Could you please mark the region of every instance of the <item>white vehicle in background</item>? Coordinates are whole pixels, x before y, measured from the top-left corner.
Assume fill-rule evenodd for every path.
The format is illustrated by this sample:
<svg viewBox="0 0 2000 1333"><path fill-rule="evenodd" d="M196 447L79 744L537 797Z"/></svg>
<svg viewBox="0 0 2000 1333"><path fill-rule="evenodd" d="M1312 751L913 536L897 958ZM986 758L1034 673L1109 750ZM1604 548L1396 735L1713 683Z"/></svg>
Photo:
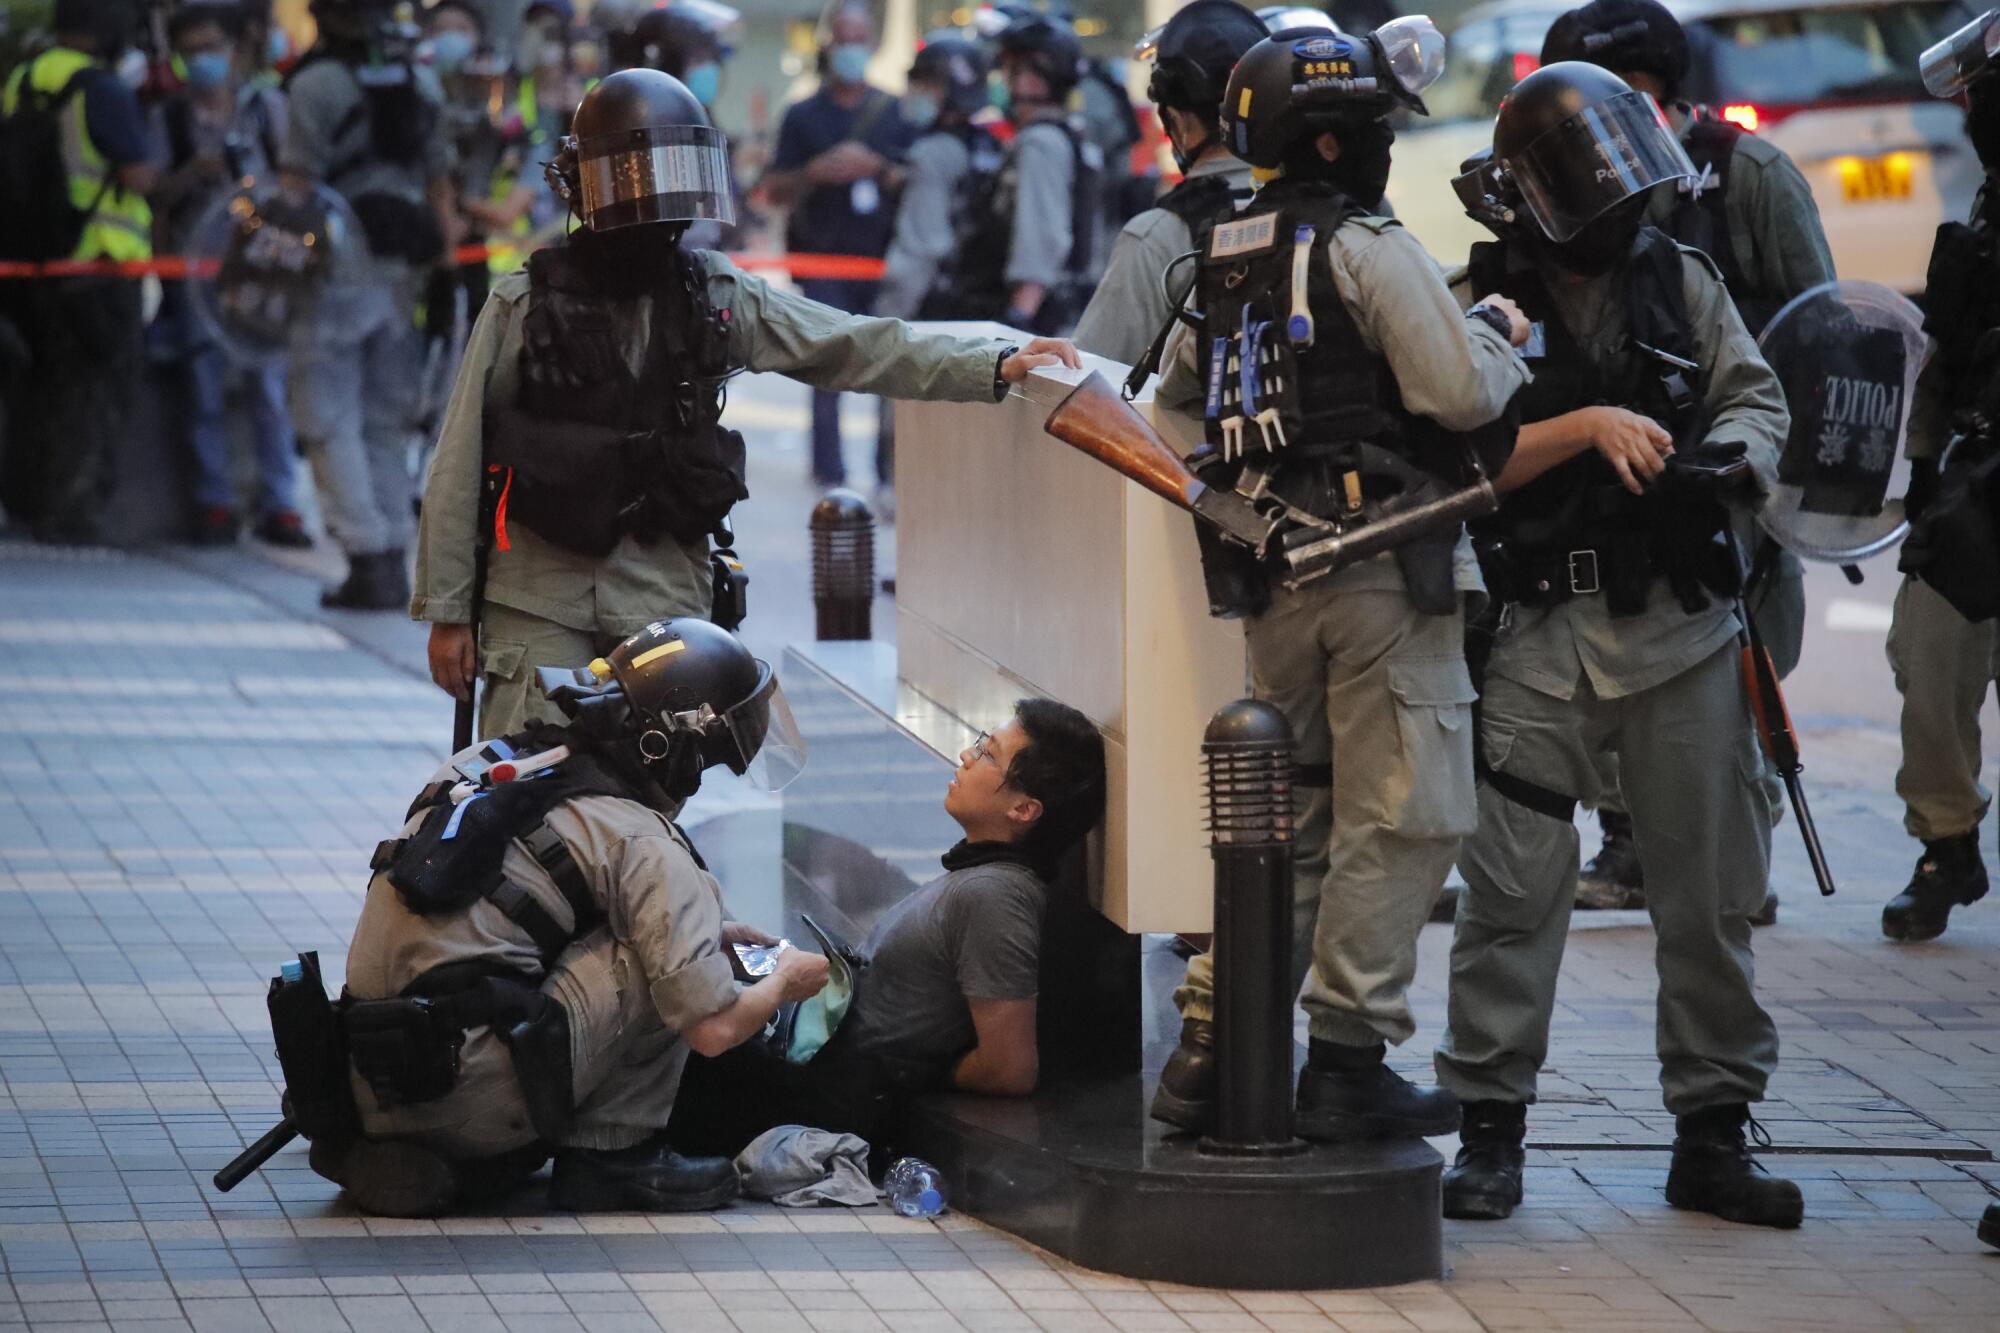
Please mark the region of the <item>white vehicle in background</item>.
<svg viewBox="0 0 2000 1333"><path fill-rule="evenodd" d="M1981 175L1958 105L1929 97L1916 66L1921 51L1974 16L1978 9L1957 0L1888 3L1876 0L1667 0L1666 6L1688 29L1691 60L1685 100L1708 105L1787 152L1811 185L1839 276L1876 281L1913 295L1921 292L1935 229L1940 222L1965 218ZM1466 217L1449 184L1463 159L1489 144L1496 108L1515 82L1537 67L1546 29L1569 5L1543 0L1501 0L1469 10L1448 38L1446 73L1424 94L1432 115L1399 128L1389 196L1397 214L1442 264L1463 264L1469 247L1490 234Z"/></svg>

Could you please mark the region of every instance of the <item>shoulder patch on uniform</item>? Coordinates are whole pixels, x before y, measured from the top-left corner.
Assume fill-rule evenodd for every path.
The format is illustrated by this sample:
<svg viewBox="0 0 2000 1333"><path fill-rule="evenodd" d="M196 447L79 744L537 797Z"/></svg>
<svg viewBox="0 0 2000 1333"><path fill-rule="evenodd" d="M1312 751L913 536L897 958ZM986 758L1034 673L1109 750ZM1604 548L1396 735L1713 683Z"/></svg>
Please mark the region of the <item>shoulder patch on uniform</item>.
<svg viewBox="0 0 2000 1333"><path fill-rule="evenodd" d="M1275 246L1279 216L1275 211L1243 219L1217 224L1211 234L1208 254L1213 260L1269 250Z"/></svg>
<svg viewBox="0 0 2000 1333"><path fill-rule="evenodd" d="M1702 268L1719 283L1725 282L1723 276L1714 259L1705 252L1698 249L1676 243L1676 247L1684 257L1697 261Z"/></svg>

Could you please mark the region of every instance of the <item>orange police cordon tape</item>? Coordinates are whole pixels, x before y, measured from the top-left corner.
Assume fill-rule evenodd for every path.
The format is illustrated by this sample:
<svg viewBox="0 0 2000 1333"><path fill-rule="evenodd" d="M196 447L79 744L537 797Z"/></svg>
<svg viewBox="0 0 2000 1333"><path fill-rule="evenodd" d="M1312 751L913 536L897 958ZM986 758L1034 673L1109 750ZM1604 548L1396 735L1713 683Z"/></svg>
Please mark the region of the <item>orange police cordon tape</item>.
<svg viewBox="0 0 2000 1333"><path fill-rule="evenodd" d="M220 260L165 256L148 260L130 261L89 260L84 261L0 262L0 279L25 279L79 276L157 277L166 280L211 277L220 269ZM884 263L880 259L861 256L826 254L731 253L727 256L738 268L750 271L783 271L798 279L877 280L884 276ZM517 246L467 245L454 252L458 264L480 264L494 258L523 253Z"/></svg>

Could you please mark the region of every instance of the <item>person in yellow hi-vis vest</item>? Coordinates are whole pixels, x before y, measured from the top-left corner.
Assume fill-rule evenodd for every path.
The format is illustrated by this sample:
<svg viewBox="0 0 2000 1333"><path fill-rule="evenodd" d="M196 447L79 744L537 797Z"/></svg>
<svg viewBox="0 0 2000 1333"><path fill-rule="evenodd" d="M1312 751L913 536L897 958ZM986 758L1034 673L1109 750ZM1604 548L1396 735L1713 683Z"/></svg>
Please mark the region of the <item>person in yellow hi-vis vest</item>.
<svg viewBox="0 0 2000 1333"><path fill-rule="evenodd" d="M13 133L29 134L36 117L52 117L64 181L47 180L36 187L67 192L68 208L31 208L26 200L8 200L6 208L34 215L35 225L9 227L13 257L41 260L143 261L151 257L151 213L145 197L155 180L146 125L135 96L108 64L126 50L138 29L140 10L128 0L56 0L54 47L14 70L0 96L0 109ZM26 302L35 366L26 447L9 459L8 507L41 540L74 544L94 541L107 486L106 450L125 428L139 371L142 310L138 277L95 273L36 278Z"/></svg>

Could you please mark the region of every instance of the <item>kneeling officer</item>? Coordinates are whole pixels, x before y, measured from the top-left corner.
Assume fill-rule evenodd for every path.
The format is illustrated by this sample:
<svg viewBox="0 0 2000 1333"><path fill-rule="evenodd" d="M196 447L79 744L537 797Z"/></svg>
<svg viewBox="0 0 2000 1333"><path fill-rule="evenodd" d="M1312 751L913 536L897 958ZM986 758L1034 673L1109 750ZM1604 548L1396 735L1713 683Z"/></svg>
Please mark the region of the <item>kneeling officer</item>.
<svg viewBox="0 0 2000 1333"><path fill-rule="evenodd" d="M400 837L382 844L347 960L347 988L331 1015L312 976L295 1007L274 984L271 1006L292 1117L312 1137L312 1167L343 1186L364 1211L395 1216L435 1216L460 1196L505 1191L555 1156L550 1202L556 1209L682 1211L718 1207L736 1195L736 1174L727 1159L680 1157L662 1140L689 1050L717 1056L760 1031L781 1004L816 994L828 975L823 956L786 950L772 976L740 986L729 945L775 940L726 919L717 882L670 817L716 763L775 788L798 772L804 751L773 673L730 634L699 618L654 622L583 671L543 671L549 698L570 718L460 752L416 798Z"/></svg>
<svg viewBox="0 0 2000 1333"><path fill-rule="evenodd" d="M535 663L583 664L660 615L710 616L732 629L743 614L724 563L711 564L710 534L726 537L728 512L745 495L743 440L720 425L725 382L736 370L777 371L817 387L923 400L997 401L1035 366L1076 359L1068 343L1035 339L1022 350L985 339L919 335L899 321L852 316L769 286L713 252L689 250L681 242L690 221L734 221L726 145L681 81L654 69L628 69L604 78L582 100L550 178L584 224L564 245L535 253L525 270L498 282L470 337L427 479L411 613L433 623L429 663L436 683L466 701L479 672L487 678L479 735L508 734L532 716L556 720L531 679ZM490 549L490 586L481 591L479 548Z"/></svg>

